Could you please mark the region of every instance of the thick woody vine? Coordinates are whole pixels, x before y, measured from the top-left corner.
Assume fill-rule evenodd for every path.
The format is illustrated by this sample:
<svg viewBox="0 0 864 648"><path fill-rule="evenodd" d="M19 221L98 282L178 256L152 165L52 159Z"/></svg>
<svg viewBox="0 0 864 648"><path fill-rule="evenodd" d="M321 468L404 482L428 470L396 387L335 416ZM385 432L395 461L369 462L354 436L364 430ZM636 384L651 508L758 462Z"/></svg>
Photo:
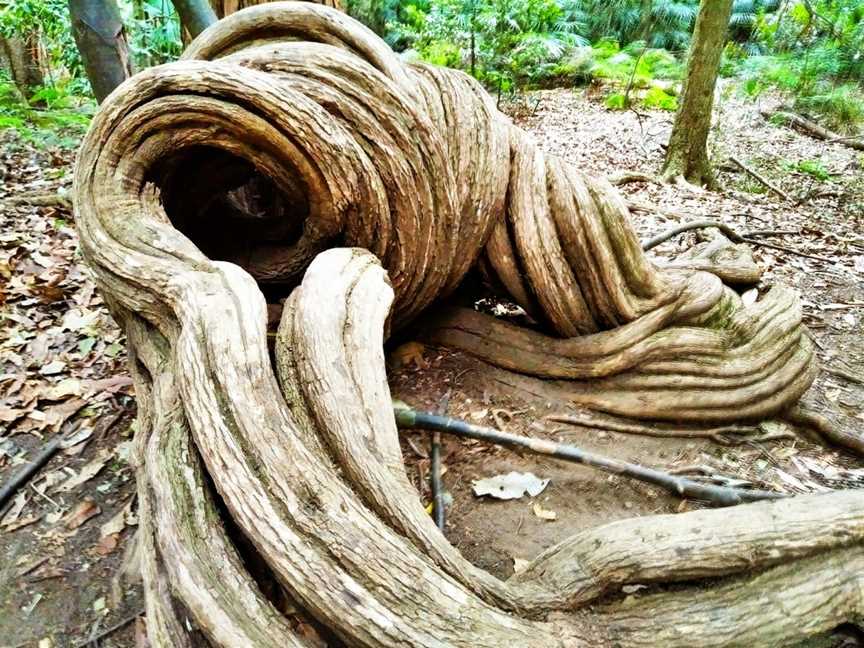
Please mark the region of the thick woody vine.
<svg viewBox="0 0 864 648"><path fill-rule="evenodd" d="M147 70L126 82L104 101L78 159L75 196L83 250L118 321L127 329L140 408L138 481L141 510L140 540L150 642L156 646L307 646L306 622L337 644L364 646L778 645L864 617L864 497L849 491L618 522L579 533L536 558L525 572L504 583L465 560L436 529L405 475L386 379L382 341L456 288L474 267L543 325L548 334L524 330L473 312L457 311L440 320L429 335L507 369L554 380L579 404L613 415L699 426L773 417L789 410L812 383L816 369L795 293L777 286L756 304L744 307L713 255L659 270L647 260L627 220L627 206L613 188L544 153L498 111L483 89L463 73L421 65L406 65L372 32L334 8L299 2L254 6L227 17L198 36L179 62ZM264 292L287 295L271 360ZM644 595L623 598L622 585L647 585ZM746 258L746 249L732 245L726 258Z"/></svg>

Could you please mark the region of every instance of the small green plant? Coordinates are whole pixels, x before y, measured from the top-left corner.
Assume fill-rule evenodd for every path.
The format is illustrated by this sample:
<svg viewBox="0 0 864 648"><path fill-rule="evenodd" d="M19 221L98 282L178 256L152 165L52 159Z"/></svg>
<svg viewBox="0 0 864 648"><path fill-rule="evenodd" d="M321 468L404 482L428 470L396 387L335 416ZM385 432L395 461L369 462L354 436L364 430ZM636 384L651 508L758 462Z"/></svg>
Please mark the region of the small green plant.
<svg viewBox="0 0 864 648"><path fill-rule="evenodd" d="M68 89L72 83L68 80L40 88L34 94L34 98L39 99L44 108L35 108L23 98L6 73L0 73L0 128L14 129L22 139L39 147L49 147L74 148L87 127L96 107L91 101L69 93Z"/></svg>
<svg viewBox="0 0 864 648"><path fill-rule="evenodd" d="M676 97L668 93L658 86L653 86L647 92L642 99L642 105L647 108L669 111L676 111L678 107L678 103Z"/></svg>
<svg viewBox="0 0 864 648"><path fill-rule="evenodd" d="M825 181L830 179L831 175L819 161L809 160L801 160L794 166L795 170L810 176L819 181Z"/></svg>
<svg viewBox="0 0 864 648"><path fill-rule="evenodd" d="M796 108L818 115L830 128L848 133L856 131L858 126L864 122L864 94L856 84L846 84L835 87L816 88L812 94L799 97L795 103Z"/></svg>
<svg viewBox="0 0 864 648"><path fill-rule="evenodd" d="M627 99L623 93L611 93L606 97L605 102L606 107L612 110L625 110L627 107Z"/></svg>

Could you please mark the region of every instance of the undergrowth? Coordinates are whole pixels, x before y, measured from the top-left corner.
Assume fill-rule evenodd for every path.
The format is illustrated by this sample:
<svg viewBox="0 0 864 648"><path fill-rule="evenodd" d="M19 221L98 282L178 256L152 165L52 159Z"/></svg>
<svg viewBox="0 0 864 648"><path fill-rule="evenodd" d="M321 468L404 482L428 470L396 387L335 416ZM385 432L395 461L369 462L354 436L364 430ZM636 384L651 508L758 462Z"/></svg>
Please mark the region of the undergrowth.
<svg viewBox="0 0 864 648"><path fill-rule="evenodd" d="M38 147L48 148L52 147L73 148L77 146L89 123L95 109L95 103L83 96L81 90L72 82L39 88L27 101L4 72L0 72L0 129L14 129L21 139Z"/></svg>

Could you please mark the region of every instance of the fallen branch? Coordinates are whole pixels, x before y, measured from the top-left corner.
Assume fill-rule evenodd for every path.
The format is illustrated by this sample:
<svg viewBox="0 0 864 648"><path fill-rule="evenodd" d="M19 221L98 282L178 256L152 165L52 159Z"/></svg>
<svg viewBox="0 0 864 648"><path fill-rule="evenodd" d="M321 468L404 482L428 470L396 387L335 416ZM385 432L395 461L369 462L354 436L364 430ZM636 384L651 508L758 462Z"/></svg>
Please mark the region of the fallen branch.
<svg viewBox="0 0 864 648"><path fill-rule="evenodd" d="M864 151L864 140L841 136L795 113L784 110L776 110L774 111L761 111L762 116L768 119L774 116L779 116L783 118L788 125L814 138L831 143L839 143L849 147L860 151Z"/></svg>
<svg viewBox="0 0 864 648"><path fill-rule="evenodd" d="M50 440L42 447L34 458L9 479L9 481L0 488L0 509L15 495L16 492L23 486L43 467L44 467L62 446L63 439L59 434Z"/></svg>
<svg viewBox="0 0 864 648"><path fill-rule="evenodd" d="M790 196L752 169L747 166L737 158L733 156L730 156L730 160L749 175L755 179L761 184L776 194L784 200L791 201Z"/></svg>
<svg viewBox="0 0 864 648"><path fill-rule="evenodd" d="M441 464L441 432L435 431L432 436L431 450L430 455L430 488L433 505L433 509L434 519L437 527L443 531L445 527L445 505L443 493L443 486L441 480L442 473ZM449 389L442 398L438 408L438 414L445 415L450 395Z"/></svg>
<svg viewBox="0 0 864 648"><path fill-rule="evenodd" d="M781 499L787 495L774 492L731 488L701 483L635 464L625 462L586 451L574 446L502 432L491 428L474 425L462 420L404 408L397 406L394 410L397 426L403 429L427 429L488 442L512 448L520 448L566 461L589 466L614 474L656 485L677 496L710 502L722 506L729 506L769 499Z"/></svg>

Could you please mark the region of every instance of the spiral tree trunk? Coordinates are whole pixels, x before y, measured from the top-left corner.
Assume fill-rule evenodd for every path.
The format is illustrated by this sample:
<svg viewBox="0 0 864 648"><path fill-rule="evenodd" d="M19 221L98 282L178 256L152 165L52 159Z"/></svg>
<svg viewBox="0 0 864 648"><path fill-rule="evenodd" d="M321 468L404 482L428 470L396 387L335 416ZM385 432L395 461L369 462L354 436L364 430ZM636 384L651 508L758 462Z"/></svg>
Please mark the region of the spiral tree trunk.
<svg viewBox="0 0 864 648"><path fill-rule="evenodd" d="M554 379L582 405L620 415L694 425L771 417L794 405L811 383L816 369L796 296L780 286L749 307L714 274L688 265L660 271L646 259L627 221L627 206L611 186L546 155L502 114L479 85L462 73L423 65L405 65L374 33L332 7L287 1L238 11L201 33L178 62L142 72L122 85L101 108L81 149L74 192L83 249L114 315L127 331L140 413L137 437L141 551L150 642L155 646L312 646L314 633L333 645L380 647L431 646L775 646L820 633L864 615L864 497L846 492L622 521L582 532L538 556L524 572L504 583L465 560L432 523L405 474L386 379L382 343L390 331L410 325L425 308L453 290L474 266L541 322L550 335L519 329L477 313L456 311L437 321L429 335L513 371ZM267 303L285 301L272 355L266 335ZM639 596L623 597L622 586L646 585Z"/></svg>

